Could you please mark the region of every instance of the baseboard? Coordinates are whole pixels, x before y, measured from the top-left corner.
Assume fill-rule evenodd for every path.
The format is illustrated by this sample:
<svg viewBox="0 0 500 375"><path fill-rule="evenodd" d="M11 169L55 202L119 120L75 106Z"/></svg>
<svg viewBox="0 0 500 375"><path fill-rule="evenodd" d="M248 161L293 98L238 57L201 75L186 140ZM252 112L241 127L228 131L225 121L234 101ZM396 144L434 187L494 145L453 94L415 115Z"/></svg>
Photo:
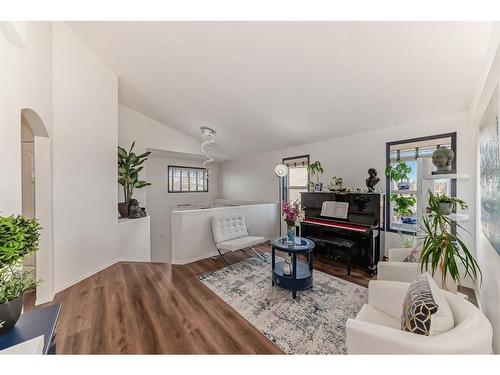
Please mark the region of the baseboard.
<svg viewBox="0 0 500 375"><path fill-rule="evenodd" d="M192 258L191 259L179 261L180 260L173 260L172 259L171 264L178 265L183 265L194 262L200 260L209 258L214 256L218 256L220 254L217 252L215 252L210 254Z"/></svg>
<svg viewBox="0 0 500 375"><path fill-rule="evenodd" d="M58 287L55 288L55 294L56 294L61 291L68 288L75 284L88 278L105 269L121 261L121 258L117 258L109 262L94 269L94 270L90 271L83 275L78 277L75 279Z"/></svg>
<svg viewBox="0 0 500 375"><path fill-rule="evenodd" d="M55 296L55 294L52 294L52 295L40 298L36 298L35 300L35 304L36 306L51 302L52 302Z"/></svg>

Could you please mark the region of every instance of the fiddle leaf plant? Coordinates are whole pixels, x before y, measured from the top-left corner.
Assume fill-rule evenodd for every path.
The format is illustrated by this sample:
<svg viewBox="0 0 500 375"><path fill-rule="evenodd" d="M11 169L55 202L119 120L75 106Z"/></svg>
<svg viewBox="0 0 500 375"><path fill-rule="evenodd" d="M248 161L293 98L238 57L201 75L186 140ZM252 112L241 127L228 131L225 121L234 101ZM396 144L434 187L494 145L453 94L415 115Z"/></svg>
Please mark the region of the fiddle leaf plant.
<svg viewBox="0 0 500 375"><path fill-rule="evenodd" d="M122 147L118 146L118 182L123 188L125 202L129 202L132 198L135 190L151 185L151 183L139 179L139 173L143 168L143 164L147 159L151 152L149 151L136 155L133 151L135 144L134 140L128 152Z"/></svg>
<svg viewBox="0 0 500 375"><path fill-rule="evenodd" d="M440 198L433 194L429 189L428 196L428 205L427 209L428 215L423 218L421 227L424 233L424 239L420 262L422 271L426 270L430 267L433 275L438 268L441 272L441 283L443 288L446 288L446 280L449 275L456 284L461 285L461 273L459 267L460 264L465 268L465 277L469 276L475 283L481 273L479 265L472 255L464 242L458 232L458 227L468 233L460 224L453 221L449 215L442 214L439 208ZM460 206L466 207L465 202L461 201Z"/></svg>

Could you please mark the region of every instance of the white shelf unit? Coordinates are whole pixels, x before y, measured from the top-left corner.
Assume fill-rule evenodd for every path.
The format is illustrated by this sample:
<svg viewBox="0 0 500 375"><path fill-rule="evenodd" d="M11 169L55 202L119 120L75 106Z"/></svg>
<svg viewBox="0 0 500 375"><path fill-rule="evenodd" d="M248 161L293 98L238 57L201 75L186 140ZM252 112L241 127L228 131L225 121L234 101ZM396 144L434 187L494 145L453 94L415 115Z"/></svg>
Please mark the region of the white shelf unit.
<svg viewBox="0 0 500 375"><path fill-rule="evenodd" d="M470 174L464 173L440 174L432 174L434 167L432 163L432 158L428 157L422 157L417 159L417 187L418 191L417 202L417 221L419 230L420 232L420 223L422 222L422 218L426 213L426 209L428 201L428 190L434 191L434 183L439 180L468 179ZM460 213L451 213L448 217L452 220L458 222L463 222L469 220L469 215L464 213L458 212Z"/></svg>

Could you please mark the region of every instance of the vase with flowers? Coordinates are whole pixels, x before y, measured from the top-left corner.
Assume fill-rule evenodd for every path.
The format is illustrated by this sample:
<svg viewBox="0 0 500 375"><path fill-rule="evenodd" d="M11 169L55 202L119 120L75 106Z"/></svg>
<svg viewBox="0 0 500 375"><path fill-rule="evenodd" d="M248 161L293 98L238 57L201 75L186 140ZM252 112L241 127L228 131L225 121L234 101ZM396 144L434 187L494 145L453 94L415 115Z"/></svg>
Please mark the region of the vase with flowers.
<svg viewBox="0 0 500 375"><path fill-rule="evenodd" d="M283 218L287 224L287 241L290 243L295 243L296 228L302 221L304 217L302 208L298 200L294 200L296 201L290 202L284 201L282 204Z"/></svg>

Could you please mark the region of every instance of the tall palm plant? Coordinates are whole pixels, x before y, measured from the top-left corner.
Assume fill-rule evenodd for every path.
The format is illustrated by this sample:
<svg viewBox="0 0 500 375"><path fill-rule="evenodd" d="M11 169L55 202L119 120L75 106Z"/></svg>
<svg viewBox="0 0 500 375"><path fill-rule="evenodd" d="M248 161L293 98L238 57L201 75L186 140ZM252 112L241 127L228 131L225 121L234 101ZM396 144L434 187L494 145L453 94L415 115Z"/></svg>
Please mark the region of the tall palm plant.
<svg viewBox="0 0 500 375"><path fill-rule="evenodd" d="M461 225L453 221L449 215L443 214L439 208L439 199L429 190L428 197L428 215L423 218L422 229L424 233L424 242L420 260L422 272L430 267L433 275L438 268L441 272L441 279L442 287L446 289L446 279L448 275L459 285L461 284L461 276L458 264L462 264L465 269L465 277L469 276L472 280L476 282L478 277L481 273L480 267L459 235L457 230L452 229L455 225L459 228L463 229L467 232ZM467 208L467 204L462 201L456 201L462 209Z"/></svg>
<svg viewBox="0 0 500 375"><path fill-rule="evenodd" d="M137 156L133 151L135 144L134 140L128 152L122 147L118 146L118 182L123 188L125 202L129 202L132 198L135 190L151 185L151 184L138 178L139 173L143 168L142 164L144 163L151 152L145 152Z"/></svg>

